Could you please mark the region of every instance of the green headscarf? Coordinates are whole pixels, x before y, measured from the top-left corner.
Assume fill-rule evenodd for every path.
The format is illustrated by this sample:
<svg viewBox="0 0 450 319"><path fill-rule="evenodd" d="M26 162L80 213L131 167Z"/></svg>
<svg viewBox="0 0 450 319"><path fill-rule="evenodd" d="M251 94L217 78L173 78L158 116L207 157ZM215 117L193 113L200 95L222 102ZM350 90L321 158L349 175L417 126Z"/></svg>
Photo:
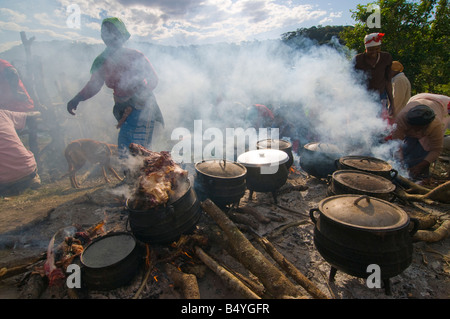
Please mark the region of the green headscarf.
<svg viewBox="0 0 450 319"><path fill-rule="evenodd" d="M126 28L126 27L122 20L116 17L112 17L110 18L105 18L102 22L102 26L106 23L110 23L118 30L121 35L122 39L123 42L127 41L130 37L130 34ZM99 56L97 56L92 65L90 72L92 73L96 71L99 67L101 67L106 60L109 55L114 51L107 47Z"/></svg>

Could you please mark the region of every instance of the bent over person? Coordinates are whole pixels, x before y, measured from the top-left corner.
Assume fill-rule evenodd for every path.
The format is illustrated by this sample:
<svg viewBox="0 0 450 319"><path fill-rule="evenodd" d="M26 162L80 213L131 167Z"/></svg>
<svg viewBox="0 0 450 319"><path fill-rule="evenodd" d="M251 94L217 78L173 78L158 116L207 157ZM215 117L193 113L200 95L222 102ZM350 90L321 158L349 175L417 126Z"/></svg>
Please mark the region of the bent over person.
<svg viewBox="0 0 450 319"><path fill-rule="evenodd" d="M153 93L158 83L158 77L153 67L144 54L136 50L123 47L124 43L129 39L130 35L122 21L118 18L112 17L103 20L101 28L101 37L107 48L94 60L91 70L91 78L81 91L67 104L67 111L74 116L79 102L89 99L98 93L104 84L113 90L114 104L113 112L118 122L117 128L120 128L118 139L118 145L122 156L127 152L130 144L135 143L150 149L155 122L159 122L164 125L163 117Z"/></svg>
<svg viewBox="0 0 450 319"><path fill-rule="evenodd" d="M450 101L450 97L442 95L427 93L422 93L412 97L404 108L401 110L396 119L396 126L392 134L393 139L402 140L401 154L405 165L408 168L412 178L417 179L428 177L430 164L434 162L440 155L443 149L444 133L450 119L446 109Z"/></svg>
<svg viewBox="0 0 450 319"><path fill-rule="evenodd" d="M27 118L39 116L40 112L16 112L0 109L0 196L16 195L28 188L35 188L39 187L41 182L37 170L37 164L33 153L24 146L18 135L16 130L20 130L25 127Z"/></svg>

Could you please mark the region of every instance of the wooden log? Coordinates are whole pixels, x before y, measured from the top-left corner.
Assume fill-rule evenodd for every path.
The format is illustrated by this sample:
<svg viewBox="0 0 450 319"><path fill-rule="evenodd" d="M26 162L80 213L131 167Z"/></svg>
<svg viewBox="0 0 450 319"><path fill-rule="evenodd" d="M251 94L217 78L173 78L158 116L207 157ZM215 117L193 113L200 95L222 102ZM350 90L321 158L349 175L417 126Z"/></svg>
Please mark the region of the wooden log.
<svg viewBox="0 0 450 319"><path fill-rule="evenodd" d="M20 263L15 265L11 265L3 267L0 268L0 280L1 280L21 274L26 272L30 270L30 266L31 267L38 262L44 260L46 257L45 253L41 255L36 257L27 258L24 260L20 261Z"/></svg>
<svg viewBox="0 0 450 319"><path fill-rule="evenodd" d="M200 299L200 293L196 276L192 274L188 274L184 273L171 264L165 264L165 268L167 275L171 278L175 285L175 286L180 288L185 299Z"/></svg>
<svg viewBox="0 0 450 319"><path fill-rule="evenodd" d="M21 291L20 295L20 299L39 299L42 294L46 288L47 287L45 279L41 274L36 273L32 273L29 277L25 286L23 290Z"/></svg>
<svg viewBox="0 0 450 319"><path fill-rule="evenodd" d="M243 234L233 223L211 200L207 199L201 204L203 211L209 215L223 230L230 244L231 249L233 249L233 253L244 266L257 277L266 288L268 292L276 298L292 297L296 298L300 298L304 297L300 289L296 286L258 250L257 250Z"/></svg>
<svg viewBox="0 0 450 319"><path fill-rule="evenodd" d="M195 251L197 256L215 273L222 279L227 286L236 291L240 294L245 298L252 299L262 299L258 295L251 290L238 279L224 268L218 264L215 260L208 255L199 247L195 247Z"/></svg>
<svg viewBox="0 0 450 319"><path fill-rule="evenodd" d="M414 234L413 239L415 240L429 242L435 242L440 241L446 238L450 235L450 220L446 220L435 230L434 231L424 230L419 230Z"/></svg>
<svg viewBox="0 0 450 319"><path fill-rule="evenodd" d="M250 206L245 206L241 207L238 207L236 210L237 212L250 215L255 218L258 222L265 224L267 224L271 222L271 219L270 219L266 217L262 214L255 208Z"/></svg>
<svg viewBox="0 0 450 319"><path fill-rule="evenodd" d="M260 236L254 232L252 233L256 240L276 262L299 284L312 296L316 299L329 299L323 292L318 289L314 283L313 283L305 276L290 262L265 238Z"/></svg>
<svg viewBox="0 0 450 319"><path fill-rule="evenodd" d="M233 212L234 211L229 211L227 214L227 215L232 221L236 223L245 225L255 229L257 229L259 228L259 224L253 219L245 214Z"/></svg>

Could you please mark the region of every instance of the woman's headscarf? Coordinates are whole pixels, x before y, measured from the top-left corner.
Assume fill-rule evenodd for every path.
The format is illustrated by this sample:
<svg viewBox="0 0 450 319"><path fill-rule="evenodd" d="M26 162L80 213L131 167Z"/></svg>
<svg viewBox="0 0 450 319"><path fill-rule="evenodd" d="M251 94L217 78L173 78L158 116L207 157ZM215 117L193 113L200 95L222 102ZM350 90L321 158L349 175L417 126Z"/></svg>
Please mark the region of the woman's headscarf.
<svg viewBox="0 0 450 319"><path fill-rule="evenodd" d="M107 18L102 21L102 26L106 23L111 23L116 29L119 33L121 37L120 41L125 42L130 38L130 34L122 20L116 17L110 17L112 18ZM92 65L90 72L92 73L94 72L103 65L107 58L113 51L108 47L98 56L97 56Z"/></svg>

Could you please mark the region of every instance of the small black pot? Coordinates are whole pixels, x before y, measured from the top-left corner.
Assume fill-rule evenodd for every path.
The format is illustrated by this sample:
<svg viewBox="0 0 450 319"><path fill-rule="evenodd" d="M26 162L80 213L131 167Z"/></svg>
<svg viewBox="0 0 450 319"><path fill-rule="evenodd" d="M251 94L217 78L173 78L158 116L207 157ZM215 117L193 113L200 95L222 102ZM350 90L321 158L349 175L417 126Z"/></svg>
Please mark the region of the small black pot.
<svg viewBox="0 0 450 319"><path fill-rule="evenodd" d="M274 192L280 188L286 183L288 176L288 170L285 164L288 160L288 155L284 152L280 150L268 149L260 149L258 150L250 151L243 154L238 157L238 161L247 168L246 186L250 191L263 192Z"/></svg>
<svg viewBox="0 0 450 319"><path fill-rule="evenodd" d="M238 204L241 198L245 195L246 187L246 179L247 171L246 167L238 163L225 160L205 160L195 164L195 168L196 172L194 188L200 200L203 201L209 198L219 207L223 207L230 204Z"/></svg>
<svg viewBox="0 0 450 319"><path fill-rule="evenodd" d="M328 144L314 142L316 143L307 143L303 148L300 155L300 165L303 170L309 174L318 178L326 178L330 175L337 169L336 165L336 161L342 156L337 150L336 146Z"/></svg>
<svg viewBox="0 0 450 319"><path fill-rule="evenodd" d="M132 234L125 232L114 232L94 239L85 249L80 257L82 277L82 284L89 289L98 290L109 290L117 288L127 284L133 279L139 269L142 259L142 249L137 243L135 238Z"/></svg>

